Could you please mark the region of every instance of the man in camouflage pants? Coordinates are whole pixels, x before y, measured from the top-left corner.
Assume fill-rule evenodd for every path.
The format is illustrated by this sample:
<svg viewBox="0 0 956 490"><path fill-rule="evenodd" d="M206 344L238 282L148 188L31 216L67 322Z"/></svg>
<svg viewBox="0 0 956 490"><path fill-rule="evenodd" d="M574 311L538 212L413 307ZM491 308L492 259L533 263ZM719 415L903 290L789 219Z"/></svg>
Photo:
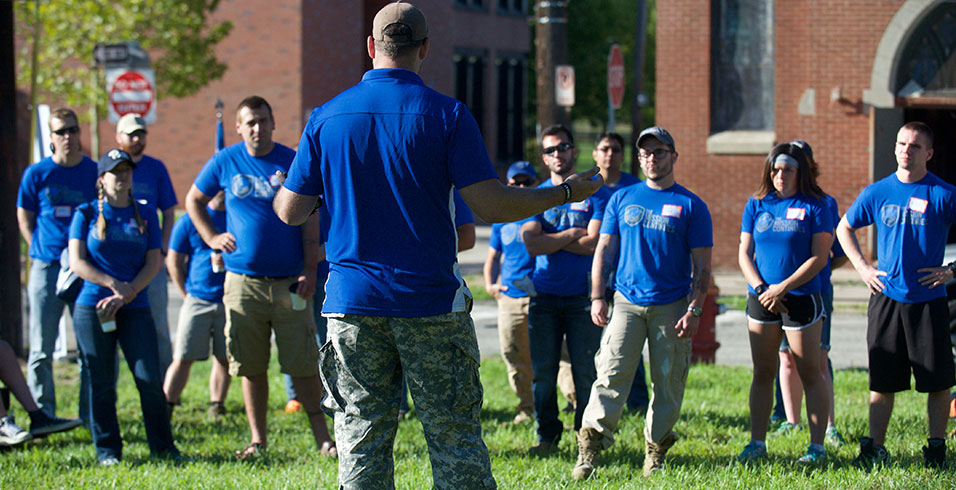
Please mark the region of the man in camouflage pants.
<svg viewBox="0 0 956 490"><path fill-rule="evenodd" d="M331 214L326 254L330 267L323 313L328 319L328 343L321 349L321 374L329 393L323 403L334 412L339 461L339 484L344 489L393 488L393 455L403 371L427 438L435 489L496 489L479 419L482 400L477 342L470 314L471 295L461 279L456 257L455 210L452 189L457 187L468 206L481 218L490 222L518 220L569 200L580 200L597 190L604 180L587 180L597 169L549 189L507 188L498 180L473 117L462 103L427 88L417 74L428 51L427 26L422 12L405 2L388 4L375 17L367 46L374 68L356 85L314 110L305 128L290 173L273 204L279 218L290 224L304 222L322 194Z"/></svg>

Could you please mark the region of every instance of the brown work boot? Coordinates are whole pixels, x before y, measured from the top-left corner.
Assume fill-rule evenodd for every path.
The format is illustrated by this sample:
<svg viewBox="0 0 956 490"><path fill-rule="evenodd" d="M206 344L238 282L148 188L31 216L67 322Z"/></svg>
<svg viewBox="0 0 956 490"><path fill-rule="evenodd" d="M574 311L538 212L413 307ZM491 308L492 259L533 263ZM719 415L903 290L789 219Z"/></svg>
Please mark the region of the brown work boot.
<svg viewBox="0 0 956 490"><path fill-rule="evenodd" d="M649 441L645 441L645 454L643 474L644 477L649 477L654 473L662 469L664 464L664 459L667 452L677 440L677 435L673 432L671 432L664 437L660 443L656 443Z"/></svg>
<svg viewBox="0 0 956 490"><path fill-rule="evenodd" d="M592 473L597 462L599 453L602 449L602 436L595 428L585 427L580 430L577 436L578 456L576 464L572 471L572 479L579 480L587 479Z"/></svg>

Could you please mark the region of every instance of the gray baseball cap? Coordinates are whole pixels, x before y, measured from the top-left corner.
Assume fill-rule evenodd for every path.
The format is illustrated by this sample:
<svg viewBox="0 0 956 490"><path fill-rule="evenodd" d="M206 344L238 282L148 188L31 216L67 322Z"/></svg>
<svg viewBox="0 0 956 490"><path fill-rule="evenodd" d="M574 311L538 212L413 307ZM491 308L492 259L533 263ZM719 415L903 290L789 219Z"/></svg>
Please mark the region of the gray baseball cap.
<svg viewBox="0 0 956 490"><path fill-rule="evenodd" d="M644 129L639 135L636 145L639 147L645 138L652 137L669 146L672 151L676 151L674 140L670 133L665 129L658 126L654 126Z"/></svg>
<svg viewBox="0 0 956 490"><path fill-rule="evenodd" d="M378 12L373 20L372 37L377 41L386 41L396 43L406 43L419 42L425 39L428 34L427 22L423 13L412 4L398 1L387 5ZM385 35L385 29L394 24L401 24L407 26L411 32L411 36L389 36Z"/></svg>

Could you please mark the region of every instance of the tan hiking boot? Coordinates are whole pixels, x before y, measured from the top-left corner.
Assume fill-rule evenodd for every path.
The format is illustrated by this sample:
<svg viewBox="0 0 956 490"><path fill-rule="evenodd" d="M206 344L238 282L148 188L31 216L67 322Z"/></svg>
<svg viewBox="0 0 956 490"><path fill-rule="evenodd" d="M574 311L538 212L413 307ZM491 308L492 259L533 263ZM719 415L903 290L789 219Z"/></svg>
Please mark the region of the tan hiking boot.
<svg viewBox="0 0 956 490"><path fill-rule="evenodd" d="M664 464L665 455L677 440L677 435L673 432L671 432L664 437L660 443L656 443L649 441L645 441L645 454L643 474L644 477L649 477L654 473L662 469Z"/></svg>
<svg viewBox="0 0 956 490"><path fill-rule="evenodd" d="M594 428L587 427L580 430L577 437L578 452L579 452L576 464L572 471L572 479L579 480L587 479L592 473L597 462L599 453L602 449L602 435Z"/></svg>

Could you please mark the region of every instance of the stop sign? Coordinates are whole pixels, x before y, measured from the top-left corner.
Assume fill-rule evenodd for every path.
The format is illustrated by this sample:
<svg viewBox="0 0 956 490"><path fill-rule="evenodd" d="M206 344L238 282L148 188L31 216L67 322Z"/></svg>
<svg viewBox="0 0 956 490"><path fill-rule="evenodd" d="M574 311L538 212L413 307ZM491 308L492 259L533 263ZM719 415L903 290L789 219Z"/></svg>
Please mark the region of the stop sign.
<svg viewBox="0 0 956 490"><path fill-rule="evenodd" d="M151 69L120 69L107 75L108 81L107 85L109 98L108 106L110 119L117 121L124 115L130 113L140 114L149 122L153 122L155 118L155 101L156 93L153 73Z"/></svg>
<svg viewBox="0 0 956 490"><path fill-rule="evenodd" d="M608 56L607 75L608 79L607 84L609 100L613 109L618 109L622 106L624 95L625 77L623 57L619 44L612 45Z"/></svg>

